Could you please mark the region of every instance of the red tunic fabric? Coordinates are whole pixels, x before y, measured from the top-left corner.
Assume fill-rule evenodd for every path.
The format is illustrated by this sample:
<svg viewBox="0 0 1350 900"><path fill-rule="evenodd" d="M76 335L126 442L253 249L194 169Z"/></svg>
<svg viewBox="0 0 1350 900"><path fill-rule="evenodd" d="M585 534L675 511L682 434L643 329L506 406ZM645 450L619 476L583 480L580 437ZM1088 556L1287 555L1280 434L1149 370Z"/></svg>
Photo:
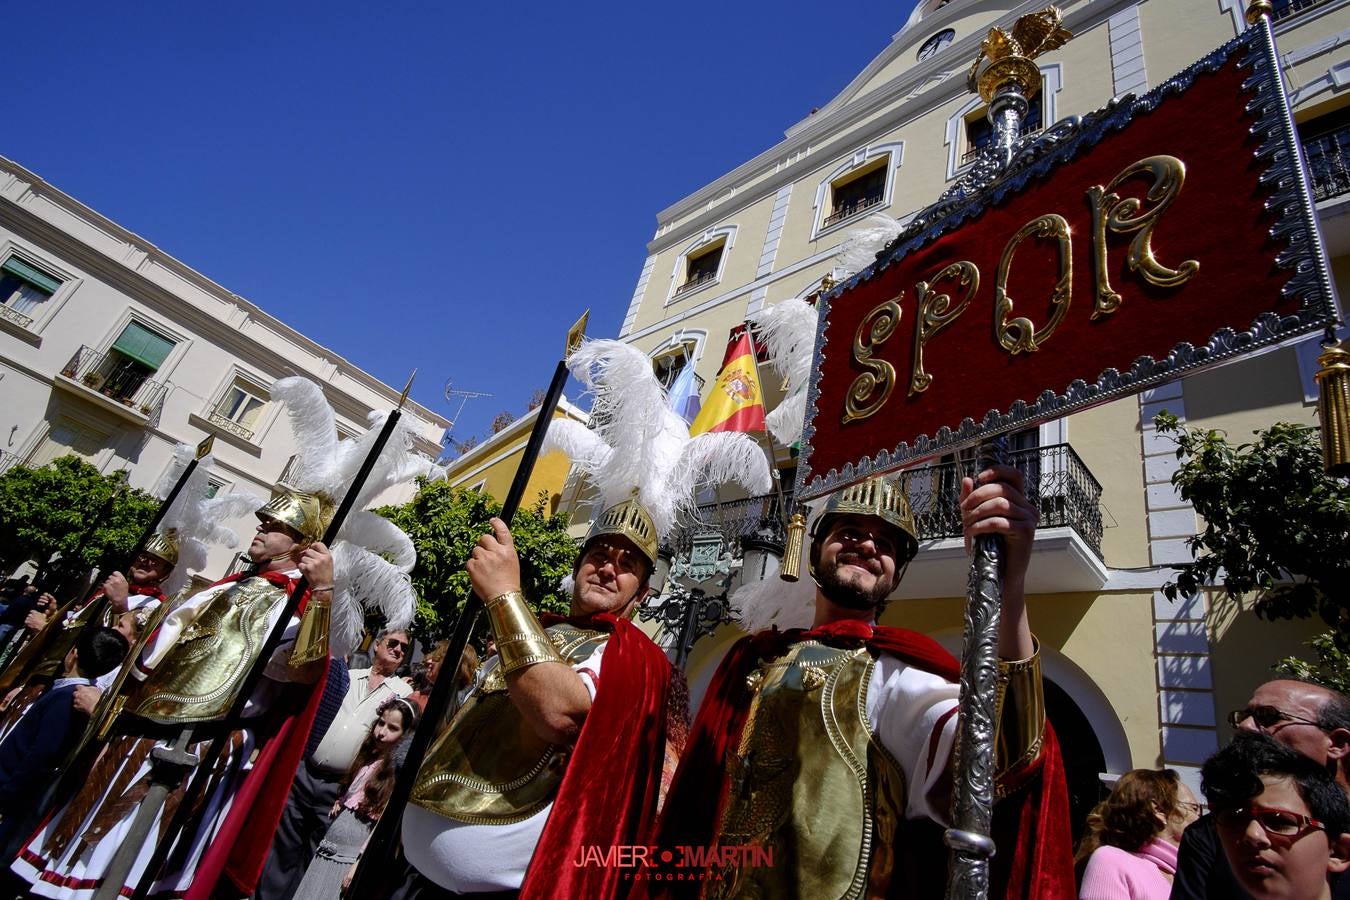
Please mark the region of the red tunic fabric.
<svg viewBox="0 0 1350 900"><path fill-rule="evenodd" d="M780 656L794 643L809 639L836 646L866 645L876 653L886 653L910 665L952 681L959 680L959 662L931 638L910 630L843 620L810 630L765 631L740 640L728 653L715 673L691 730L689 742L667 802L655 840L656 848L707 847L714 841L725 807L729 781L722 762L738 743L753 699L746 679L762 659ZM1071 900L1076 896L1066 783L1057 741L1048 726L1044 751L1014 792L996 804L993 831L998 850L991 868L991 896L1013 900ZM916 896L915 883L939 887L944 879L947 855L939 843L931 843L927 853L906 853L907 860L941 860L941 870L923 873L898 872L891 884L894 896ZM689 883L643 880L635 895L650 897L687 896ZM915 840L940 841L940 829L906 822L906 844Z"/></svg>

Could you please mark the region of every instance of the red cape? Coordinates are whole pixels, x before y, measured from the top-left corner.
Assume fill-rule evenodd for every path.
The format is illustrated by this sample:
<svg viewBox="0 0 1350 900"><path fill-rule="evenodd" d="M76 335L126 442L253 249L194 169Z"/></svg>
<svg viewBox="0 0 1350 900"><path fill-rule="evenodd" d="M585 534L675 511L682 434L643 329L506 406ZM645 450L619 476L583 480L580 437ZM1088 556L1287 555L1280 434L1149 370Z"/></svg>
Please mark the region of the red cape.
<svg viewBox="0 0 1350 900"><path fill-rule="evenodd" d="M746 679L761 659L780 656L794 643L810 638L834 645L861 644L953 682L959 680L959 662L931 638L905 629L844 620L811 630L765 631L743 639L731 648L714 675L692 727L686 751L670 791L655 842L658 848L710 846L724 811L729 784L722 763L730 749L738 746L752 698ZM1074 880L1067 791L1057 740L1048 725L1044 751L1014 792L995 805L993 832L999 850L991 864L991 896L1013 900L1073 900L1077 894ZM897 842L909 860L947 860L940 829L931 823L905 823L905 840ZM894 896L917 896L916 882L940 890L947 874L945 865L929 874L898 870L890 888ZM688 882L643 881L636 896L660 897L688 895ZM917 840L930 842L923 852L911 852Z"/></svg>
<svg viewBox="0 0 1350 900"><path fill-rule="evenodd" d="M184 900L208 900L215 895L217 884L223 876L243 895L251 895L256 888L312 727L324 686L330 657L321 676L312 684L286 684L268 713L256 725L255 738L261 749L235 795L223 825L203 855ZM279 573L260 573L262 577L290 593L296 582ZM216 583L236 581L251 574L246 571ZM310 595L307 590L295 612L301 614Z"/></svg>
<svg viewBox="0 0 1350 900"><path fill-rule="evenodd" d="M625 878L627 870L614 866L572 864L581 849L596 847L602 854L614 847L647 844L655 823L667 732L666 715L673 670L664 652L627 619L603 613L575 624L613 631L605 647L596 698L587 714L543 832L528 867L520 893L522 900L559 897L608 898L625 895L632 883Z"/></svg>

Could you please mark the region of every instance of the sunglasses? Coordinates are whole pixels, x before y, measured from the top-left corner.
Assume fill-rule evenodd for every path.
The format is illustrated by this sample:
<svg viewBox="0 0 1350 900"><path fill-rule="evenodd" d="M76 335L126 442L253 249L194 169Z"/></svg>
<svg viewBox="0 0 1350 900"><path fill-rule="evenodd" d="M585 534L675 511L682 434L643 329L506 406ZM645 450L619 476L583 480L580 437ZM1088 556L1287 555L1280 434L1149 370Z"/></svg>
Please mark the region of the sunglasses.
<svg viewBox="0 0 1350 900"><path fill-rule="evenodd" d="M1218 826L1242 832L1253 821L1258 822L1272 843L1287 846L1314 830L1325 830L1325 825L1312 817L1281 809L1252 803L1245 806L1215 812Z"/></svg>
<svg viewBox="0 0 1350 900"><path fill-rule="evenodd" d="M387 638L385 642L386 648L392 650L397 649L403 652L407 652L410 643L391 638Z"/></svg>
<svg viewBox="0 0 1350 900"><path fill-rule="evenodd" d="M1228 714L1227 721L1235 729L1239 728L1242 722L1250 718L1261 731L1272 734L1285 727L1297 724L1303 724L1321 727L1317 721L1286 713L1273 706L1252 706L1242 709L1233 711Z"/></svg>

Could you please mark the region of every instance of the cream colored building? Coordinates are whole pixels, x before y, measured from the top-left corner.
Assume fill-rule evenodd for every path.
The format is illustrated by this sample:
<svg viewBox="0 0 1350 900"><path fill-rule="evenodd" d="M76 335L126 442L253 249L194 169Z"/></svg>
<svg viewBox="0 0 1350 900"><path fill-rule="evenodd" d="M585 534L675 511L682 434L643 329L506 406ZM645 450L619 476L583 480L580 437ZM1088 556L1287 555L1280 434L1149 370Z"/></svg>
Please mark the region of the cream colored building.
<svg viewBox="0 0 1350 900"><path fill-rule="evenodd" d="M1314 422L1313 341L1049 423L1016 440L1024 459L1059 478L1059 491L1042 490L1042 521L1031 576L1033 626L1042 642L1055 713L1083 803L1098 774L1162 765L1176 766L1195 784L1198 765L1229 735L1224 715L1241 704L1277 658L1295 652L1318 623L1267 623L1203 597L1174 605L1159 592L1172 563L1191 559L1185 540L1197 528L1194 513L1172 491L1173 446L1153 432L1153 415L1166 408L1198 426L1224 428L1237 440L1277 420ZM840 243L872 212L886 212L902 222L938 197L964 171L988 134L982 101L966 89L966 74L988 29L1043 7L1041 0L924 0L902 21L888 46L827 104L795 124L771 147L662 211L618 336L647 352L666 375L687 357L707 384L713 382L730 331L765 304L813 294L835 269ZM1075 39L1038 60L1043 86L1033 105L1033 127L1091 111L1117 95L1153 88L1244 29L1243 0L1066 0L1058 4ZM1350 273L1350 82L1350 1L1280 0L1275 29L1319 201L1319 210L1342 296ZM884 620L930 632L953 649L959 646L966 564L954 517L930 517L923 549ZM735 633L727 627L694 650L689 675L696 694Z"/></svg>
<svg viewBox="0 0 1350 900"><path fill-rule="evenodd" d="M0 466L42 464L73 451L107 474L128 467L132 487L151 489L168 466L176 443L195 444L214 434L214 481L218 491L246 491L265 497L280 480L295 448L285 413L268 399L273 380L297 373L320 383L336 411L340 436L352 437L365 431L371 411L392 409L401 393L324 347L13 162L0 157L0 397ZM403 414L415 431L416 450L435 460L448 419L410 401ZM233 562L232 548L214 547L205 576L218 578ZM386 492L379 503L402 502L411 497L411 484ZM231 524L245 538L256 523L243 520Z"/></svg>

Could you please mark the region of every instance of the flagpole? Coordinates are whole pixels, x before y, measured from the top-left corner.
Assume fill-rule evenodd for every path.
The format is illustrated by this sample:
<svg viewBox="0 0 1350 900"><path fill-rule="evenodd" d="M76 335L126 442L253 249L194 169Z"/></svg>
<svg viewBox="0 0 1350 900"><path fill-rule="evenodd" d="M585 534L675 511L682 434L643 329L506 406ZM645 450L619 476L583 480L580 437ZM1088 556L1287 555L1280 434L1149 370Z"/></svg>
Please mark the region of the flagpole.
<svg viewBox="0 0 1350 900"><path fill-rule="evenodd" d="M402 814L425 756L437 734L436 724L444 715L454 691L454 667L462 657L483 604L482 600L471 590L456 622L441 669L422 714L422 726L415 730L405 758L396 775L393 791L360 856L347 896L366 899L381 896L376 879L388 874L386 865L401 824ZM589 314L588 309L568 332L564 354L557 365L544 402L541 406L521 460L499 515L509 526L522 499L568 375L566 360L581 344Z"/></svg>
<svg viewBox="0 0 1350 900"><path fill-rule="evenodd" d="M786 527L788 516L788 512L781 482L781 476L777 465L773 439L766 422L764 430L765 445L770 469L771 479L777 495L780 523ZM758 361L758 349L755 341L751 324L747 322L745 326L751 350L751 357L756 379L762 394L764 383L760 371Z"/></svg>

